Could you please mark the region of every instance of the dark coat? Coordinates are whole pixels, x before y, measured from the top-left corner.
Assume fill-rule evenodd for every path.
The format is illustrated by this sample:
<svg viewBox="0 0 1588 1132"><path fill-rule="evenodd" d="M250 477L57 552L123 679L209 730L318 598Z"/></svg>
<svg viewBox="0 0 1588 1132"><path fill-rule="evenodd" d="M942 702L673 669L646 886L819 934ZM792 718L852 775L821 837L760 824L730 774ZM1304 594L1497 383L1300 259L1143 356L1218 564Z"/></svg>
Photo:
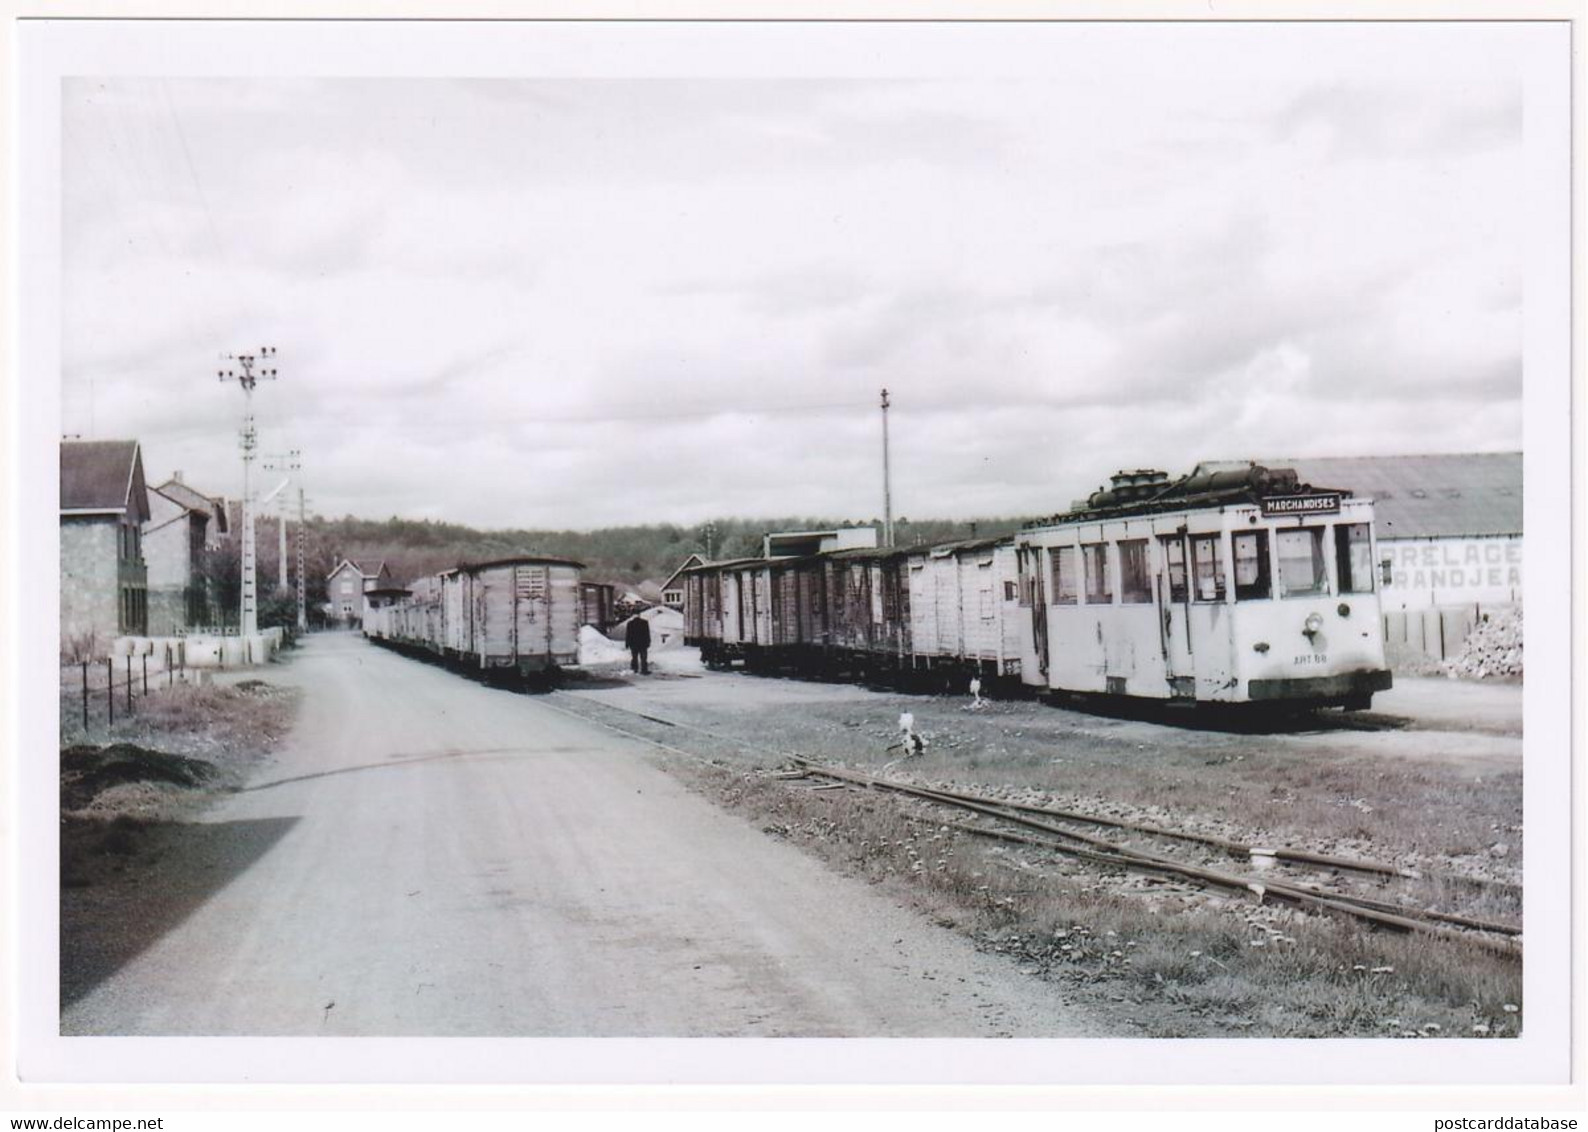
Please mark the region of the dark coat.
<svg viewBox="0 0 1588 1132"><path fill-rule="evenodd" d="M635 616L628 621L625 632L625 646L631 650L648 649L651 643L651 634L649 621L642 616Z"/></svg>

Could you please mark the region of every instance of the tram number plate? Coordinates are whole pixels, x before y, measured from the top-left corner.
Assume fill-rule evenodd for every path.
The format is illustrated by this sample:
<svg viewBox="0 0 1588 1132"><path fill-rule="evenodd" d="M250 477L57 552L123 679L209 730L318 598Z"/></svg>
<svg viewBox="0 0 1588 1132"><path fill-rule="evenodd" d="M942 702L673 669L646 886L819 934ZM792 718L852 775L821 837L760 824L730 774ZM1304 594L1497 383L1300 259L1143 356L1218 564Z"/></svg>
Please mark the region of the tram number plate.
<svg viewBox="0 0 1588 1132"><path fill-rule="evenodd" d="M1328 654L1317 653L1298 654L1293 660L1293 664L1299 666L1319 666L1328 664Z"/></svg>

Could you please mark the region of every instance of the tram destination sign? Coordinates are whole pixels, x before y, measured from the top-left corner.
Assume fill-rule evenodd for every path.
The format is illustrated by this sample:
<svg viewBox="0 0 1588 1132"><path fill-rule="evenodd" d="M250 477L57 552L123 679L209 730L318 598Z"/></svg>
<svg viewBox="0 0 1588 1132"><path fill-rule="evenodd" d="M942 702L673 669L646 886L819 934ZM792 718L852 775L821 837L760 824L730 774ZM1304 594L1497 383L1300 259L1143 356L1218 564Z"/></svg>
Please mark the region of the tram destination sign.
<svg viewBox="0 0 1588 1132"><path fill-rule="evenodd" d="M1336 492L1307 495L1296 495L1265 497L1261 501L1261 511L1266 516L1332 514L1340 512L1341 494Z"/></svg>

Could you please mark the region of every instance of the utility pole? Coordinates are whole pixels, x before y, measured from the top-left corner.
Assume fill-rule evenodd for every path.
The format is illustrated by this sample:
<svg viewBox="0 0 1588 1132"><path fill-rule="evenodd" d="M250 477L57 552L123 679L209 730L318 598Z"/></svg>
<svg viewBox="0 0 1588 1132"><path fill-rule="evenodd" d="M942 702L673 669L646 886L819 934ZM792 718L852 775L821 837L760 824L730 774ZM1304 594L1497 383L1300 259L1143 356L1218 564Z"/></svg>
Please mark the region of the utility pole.
<svg viewBox="0 0 1588 1132"><path fill-rule="evenodd" d="M704 530L705 557L708 561L713 559L713 554L716 532L716 524L714 520L706 522Z"/></svg>
<svg viewBox="0 0 1588 1132"><path fill-rule="evenodd" d="M278 504L278 533L279 537L277 591L278 595L289 592L289 575L287 559L287 523L288 507L287 496L282 495ZM282 455L272 455L263 466L266 470L289 472L289 476L301 469L300 450L294 449ZM284 481L282 487L288 486Z"/></svg>
<svg viewBox="0 0 1588 1132"><path fill-rule="evenodd" d="M219 381L237 380L245 395L245 412L240 436L243 464L242 530L240 619L239 628L241 635L250 636L258 633L254 518L251 491L251 472L257 446L257 435L252 406L252 395L258 380L264 378L273 380L278 376L274 366L276 351L274 347L265 346L257 354L223 355L221 360L235 362L239 369L224 368L218 371Z"/></svg>
<svg viewBox="0 0 1588 1132"><path fill-rule="evenodd" d="M300 479L298 490L298 535L296 549L296 598L297 626L300 633L307 630L306 615L305 547L306 530L304 490Z"/></svg>
<svg viewBox="0 0 1588 1132"><path fill-rule="evenodd" d="M891 548L894 544L894 535L891 502L891 479L889 449L888 412L890 405L888 389L884 388L881 392L881 402L883 433L884 511L884 546Z"/></svg>

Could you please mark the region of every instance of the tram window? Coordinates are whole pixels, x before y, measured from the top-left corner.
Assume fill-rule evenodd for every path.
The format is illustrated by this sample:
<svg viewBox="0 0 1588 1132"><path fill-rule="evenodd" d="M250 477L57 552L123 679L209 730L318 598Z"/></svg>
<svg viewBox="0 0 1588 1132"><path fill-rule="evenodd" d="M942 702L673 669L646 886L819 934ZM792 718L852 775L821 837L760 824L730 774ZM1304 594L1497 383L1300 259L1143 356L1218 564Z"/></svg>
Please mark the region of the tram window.
<svg viewBox="0 0 1588 1132"><path fill-rule="evenodd" d="M1106 544L1089 544L1082 547L1086 579L1086 599L1088 604L1110 604L1112 599L1112 590L1109 576Z"/></svg>
<svg viewBox="0 0 1588 1132"><path fill-rule="evenodd" d="M1235 591L1237 600L1265 599L1271 596L1271 589L1267 531L1239 531L1233 535L1233 549L1235 569Z"/></svg>
<svg viewBox="0 0 1588 1132"><path fill-rule="evenodd" d="M1370 534L1368 523L1338 525L1334 528L1337 572L1340 593L1367 593L1373 591L1374 584Z"/></svg>
<svg viewBox="0 0 1588 1132"><path fill-rule="evenodd" d="M1125 540L1119 543L1121 567L1121 602L1127 604L1150 603L1153 599L1147 559L1147 540Z"/></svg>
<svg viewBox="0 0 1588 1132"><path fill-rule="evenodd" d="M1192 553L1195 583L1195 596L1198 601L1223 601L1225 597L1225 584L1222 564L1221 537L1215 534L1192 538Z"/></svg>
<svg viewBox="0 0 1588 1132"><path fill-rule="evenodd" d="M1076 548L1072 546L1056 547L1052 552L1053 590L1053 605L1077 605L1078 584L1076 565Z"/></svg>
<svg viewBox="0 0 1588 1132"><path fill-rule="evenodd" d="M1171 601L1184 602L1187 598L1184 550L1184 542L1179 536L1161 538L1167 568Z"/></svg>
<svg viewBox="0 0 1588 1132"><path fill-rule="evenodd" d="M1327 586L1327 577L1323 546L1323 528L1299 528L1277 531L1277 550L1280 597L1325 593Z"/></svg>

